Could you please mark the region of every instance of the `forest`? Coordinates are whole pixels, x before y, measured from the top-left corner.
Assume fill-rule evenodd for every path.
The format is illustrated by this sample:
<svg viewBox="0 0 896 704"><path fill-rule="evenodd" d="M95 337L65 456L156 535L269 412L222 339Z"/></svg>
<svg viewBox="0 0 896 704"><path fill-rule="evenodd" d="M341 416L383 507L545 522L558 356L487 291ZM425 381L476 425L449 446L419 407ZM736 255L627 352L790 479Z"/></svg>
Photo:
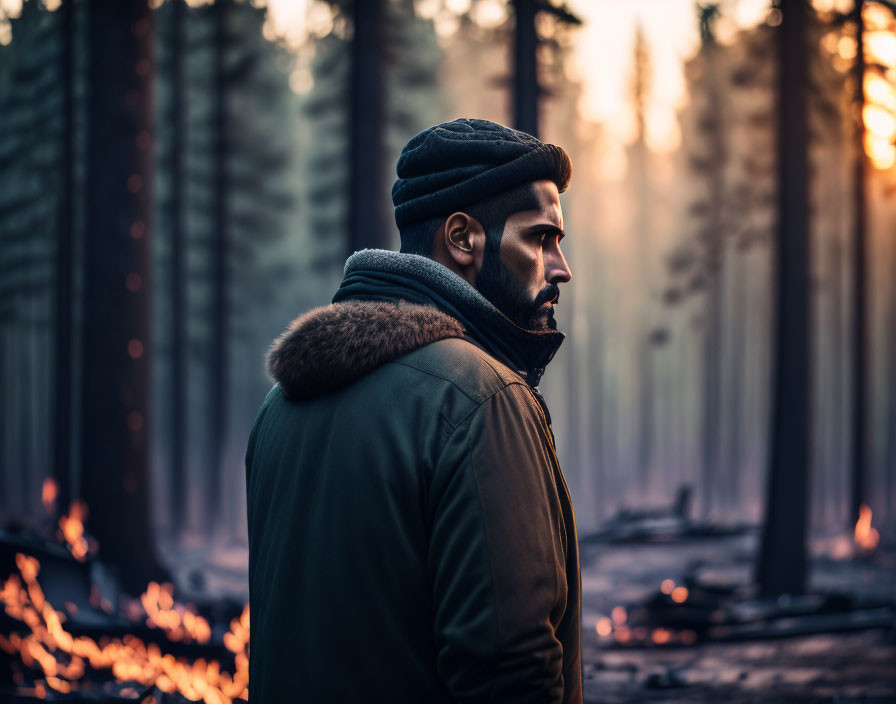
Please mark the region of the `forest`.
<svg viewBox="0 0 896 704"><path fill-rule="evenodd" d="M891 0L627 0L0 0L0 604L0 701L248 701L248 552L244 455L254 417L272 384L263 364L269 345L294 317L333 299L348 254L364 248L399 249L390 195L398 153L413 134L456 117L479 117L515 127L566 149L574 163L571 187L561 198L568 234L563 247L574 274L556 314L567 339L542 380L562 468L574 503L582 558L583 656L586 702L894 701L896 695L896 341L896 3Z"/></svg>

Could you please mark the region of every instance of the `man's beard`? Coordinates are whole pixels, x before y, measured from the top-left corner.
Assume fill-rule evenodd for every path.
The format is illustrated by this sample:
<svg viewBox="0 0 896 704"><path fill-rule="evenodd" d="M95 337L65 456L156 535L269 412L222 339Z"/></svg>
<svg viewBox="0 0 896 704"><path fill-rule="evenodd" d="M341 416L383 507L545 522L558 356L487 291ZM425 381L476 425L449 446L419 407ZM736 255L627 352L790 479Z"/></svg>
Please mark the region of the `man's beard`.
<svg viewBox="0 0 896 704"><path fill-rule="evenodd" d="M501 260L498 249L487 246L484 254L483 265L476 278L476 287L479 292L514 323L525 329L542 331L557 330L553 306L544 306L545 302L554 301L559 298L559 289L556 285L548 283L539 293L533 302L524 286L511 276Z"/></svg>

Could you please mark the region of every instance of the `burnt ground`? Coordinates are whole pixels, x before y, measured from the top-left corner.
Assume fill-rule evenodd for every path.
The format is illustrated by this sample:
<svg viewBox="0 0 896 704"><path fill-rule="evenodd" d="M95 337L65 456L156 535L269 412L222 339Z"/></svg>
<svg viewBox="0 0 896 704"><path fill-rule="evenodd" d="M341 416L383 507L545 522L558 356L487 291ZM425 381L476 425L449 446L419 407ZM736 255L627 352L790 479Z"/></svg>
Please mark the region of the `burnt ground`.
<svg viewBox="0 0 896 704"><path fill-rule="evenodd" d="M857 555L846 535L814 543L810 595L792 599L758 600L750 585L756 539L752 531L720 533L684 519L653 518L618 522L600 538L581 539L585 702L615 704L641 702L831 702L896 702L896 540L870 554ZM29 545L40 554L42 586L51 603L63 604L86 635L99 636L138 632L141 637L187 657L218 658L230 656L217 639L205 646L173 643L143 623L143 617L115 615L106 607L94 605L94 589L103 593L102 570L74 561L62 547L42 543L36 538ZM245 546L222 544L207 546L199 542L171 555L178 598L195 603L220 633L242 609L247 596ZM33 701L41 670L32 664L22 668L18 658L5 658L0 652L0 701ZM105 669L79 684L81 701L122 701L106 689L134 684L113 682ZM14 571L12 555L24 549L23 538L9 535L0 544L0 563L4 554L10 571ZM157 694L165 701L185 701L182 697ZM10 619L5 619L9 631L22 629ZM650 529L633 537L631 526ZM47 692L46 697L66 699L67 695ZM82 605L71 612L68 600ZM658 543L657 525L666 542Z"/></svg>
<svg viewBox="0 0 896 704"><path fill-rule="evenodd" d="M621 646L612 636L599 637L595 629L599 618L609 616L615 606L624 606L629 613L656 597L665 578L683 584L688 576L706 584L748 586L756 537L749 533L739 536L678 541L665 544L609 544L584 541L581 547L583 594L583 656L586 702L614 704L641 702L837 702L896 702L896 636L892 617L889 626L850 631L850 614L829 616L830 630L792 637L776 638L756 637L734 642L697 641L693 644L661 647L649 644ZM872 556L831 559L823 553L844 553L842 539L817 544L810 583L813 594L844 594L860 608L896 599L896 552L880 550ZM762 625L755 630L762 636Z"/></svg>
<svg viewBox="0 0 896 704"><path fill-rule="evenodd" d="M738 642L702 642L674 647L638 646L621 647L611 638L599 638L595 629L598 618L609 616L615 606L625 606L629 612L656 596L665 578L682 585L689 576L704 583L745 587L750 584L756 539L753 531L739 535L709 538L691 538L660 544L637 542L618 544L581 540L583 603L583 658L586 703L625 704L639 702L673 702L680 703L723 702L730 704L769 702L896 703L896 625L891 620L889 628L815 633L798 637L749 639ZM815 594L843 594L856 601L859 607L896 601L896 547L892 544L869 557L851 557L851 540L844 536L816 542L810 586ZM210 561L207 549L181 555L180 583L186 590L200 573L203 591L245 598L245 549L223 549ZM840 553L840 560L827 556Z"/></svg>

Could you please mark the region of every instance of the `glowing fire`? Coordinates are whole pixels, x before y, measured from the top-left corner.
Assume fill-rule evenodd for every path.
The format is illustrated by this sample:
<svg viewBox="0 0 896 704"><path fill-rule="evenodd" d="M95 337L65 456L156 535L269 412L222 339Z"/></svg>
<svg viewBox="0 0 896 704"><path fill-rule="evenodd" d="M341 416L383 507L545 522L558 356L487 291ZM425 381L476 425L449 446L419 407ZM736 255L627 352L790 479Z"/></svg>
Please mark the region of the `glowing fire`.
<svg viewBox="0 0 896 704"><path fill-rule="evenodd" d="M866 504L861 504L859 517L854 530L854 540L856 545L862 552L869 553L874 551L879 541L879 532L871 525L872 517L872 509Z"/></svg>
<svg viewBox="0 0 896 704"><path fill-rule="evenodd" d="M85 561L89 553L89 544L85 534L84 522L88 513L87 504L80 500L76 500L72 503L67 515L62 515L58 522L59 532L73 556L80 561Z"/></svg>
<svg viewBox="0 0 896 704"><path fill-rule="evenodd" d="M173 596L173 585L167 583L160 585L155 582L150 582L145 592L141 595L140 600L147 615L147 626L163 629L170 640L177 641L207 643L211 636L211 629L206 619L196 614L191 608L175 603Z"/></svg>
<svg viewBox="0 0 896 704"><path fill-rule="evenodd" d="M248 700L248 663L249 613L247 605L240 618L233 620L224 640L226 647L235 653L235 673L222 672L219 661L199 659L192 663L163 652L157 644L146 644L132 634L118 639L104 639L100 642L88 637L74 637L62 626L67 617L47 602L37 580L39 565L38 560L20 553L15 556L19 574L8 577L0 591L0 599L8 616L26 625L31 632L25 636L13 632L8 638L0 634L0 649L11 655L17 654L27 667L39 667L44 675L44 682L39 682L28 692L45 699L47 687L63 693L76 690L88 664L93 670L108 669L118 681L135 681L147 686L153 685L165 693L178 693L193 701L204 701L208 704L230 704L236 696ZM186 625L188 611L178 611L167 587L151 584L142 598L151 620L172 611L177 615L179 627L185 636L194 629L190 637L205 635L204 628L196 625L198 617L193 614L192 628ZM173 616L161 616L167 627L174 623Z"/></svg>
<svg viewBox="0 0 896 704"><path fill-rule="evenodd" d="M696 632L690 629L679 630L662 627L648 628L647 624L638 625L638 621L642 620L647 613L642 609L635 609L630 612L623 606L618 605L612 608L609 615L601 615L596 619L594 627L596 634L601 641L615 640L617 644L625 646L640 646L649 645L662 646L678 644L691 645L697 641L698 637ZM676 585L673 579L663 579L660 584L660 592L669 598L674 604L682 604L689 598L689 590L685 587Z"/></svg>
<svg viewBox="0 0 896 704"><path fill-rule="evenodd" d="M58 495L58 486L55 480L49 477L44 480L42 486L41 499L46 511L51 514L55 511L55 506Z"/></svg>
<svg viewBox="0 0 896 704"><path fill-rule="evenodd" d="M687 587L677 587L673 589L670 595L671 599L676 603L683 603L687 600L689 593Z"/></svg>

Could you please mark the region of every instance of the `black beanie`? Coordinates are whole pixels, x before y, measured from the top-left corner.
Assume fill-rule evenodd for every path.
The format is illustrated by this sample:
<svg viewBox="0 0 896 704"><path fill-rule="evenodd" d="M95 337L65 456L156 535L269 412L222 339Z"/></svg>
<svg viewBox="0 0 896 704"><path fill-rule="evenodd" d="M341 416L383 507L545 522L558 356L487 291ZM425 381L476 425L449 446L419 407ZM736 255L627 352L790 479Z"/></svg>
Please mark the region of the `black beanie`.
<svg viewBox="0 0 896 704"><path fill-rule="evenodd" d="M554 180L560 192L566 191L571 175L571 162L565 151L557 146L543 143L531 135L481 119L459 119L434 126L413 137L402 150L397 165L397 179L391 190L397 227L454 211L521 184L542 179Z"/></svg>

